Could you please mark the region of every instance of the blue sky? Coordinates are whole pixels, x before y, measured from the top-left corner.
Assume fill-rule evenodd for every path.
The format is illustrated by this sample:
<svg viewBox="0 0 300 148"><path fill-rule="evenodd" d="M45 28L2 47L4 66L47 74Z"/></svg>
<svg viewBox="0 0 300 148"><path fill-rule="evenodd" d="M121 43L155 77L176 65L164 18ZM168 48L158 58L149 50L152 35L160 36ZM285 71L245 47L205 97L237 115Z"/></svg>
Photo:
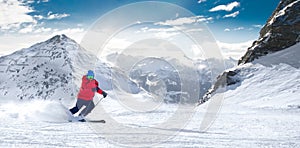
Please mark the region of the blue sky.
<svg viewBox="0 0 300 148"><path fill-rule="evenodd" d="M80 33L83 34L85 30L89 28L96 20L104 14L118 7L135 2L140 2L143 0L7 0L9 1L0 0L1 13L0 16L0 38L3 42L0 41L0 48L10 48L9 45L4 45L4 41L21 36L29 37L32 42L43 38L42 35L46 38L57 33L69 33L71 37L78 37ZM229 43L237 43L257 39L259 31L278 4L280 0L155 0L158 1L167 2L175 4L185 8L193 13L197 16L202 16L210 19L206 23L216 39L219 41Z"/></svg>
<svg viewBox="0 0 300 148"><path fill-rule="evenodd" d="M200 2L196 0L160 0L162 1L176 4L185 8L191 11L196 15L203 15L209 17L213 17L213 21L208 24L217 39L226 42L239 42L249 40L257 37L257 34L260 29L259 26L264 24L278 4L279 0L242 0L238 1L228 0L208 0ZM59 24L55 24L55 21L46 21L49 26L55 25L55 27L68 27L71 23L75 28L77 24L81 24L85 26L89 26L94 21L102 15L113 9L129 3L137 2L137 0L64 0L49 0L49 2L43 3L38 3L32 4L37 11L31 14L46 15L50 11L61 14L65 13L71 15L61 20ZM234 7L231 11L227 11L223 10L211 12L209 10L219 5L227 5L234 2L238 2L239 6ZM235 12L239 13L236 17L232 17L222 18L226 15L234 13ZM232 37L233 41L230 41Z"/></svg>

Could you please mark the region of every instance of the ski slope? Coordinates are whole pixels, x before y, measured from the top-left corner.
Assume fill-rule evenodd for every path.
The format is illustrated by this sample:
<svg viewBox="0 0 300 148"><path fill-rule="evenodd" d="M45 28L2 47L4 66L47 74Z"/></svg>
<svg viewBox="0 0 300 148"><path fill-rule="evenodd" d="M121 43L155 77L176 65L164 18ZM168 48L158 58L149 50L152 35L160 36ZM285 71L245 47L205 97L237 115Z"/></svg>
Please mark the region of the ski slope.
<svg viewBox="0 0 300 148"><path fill-rule="evenodd" d="M111 116L111 119L106 118L107 124L85 123L66 123L58 103L45 101L35 101L17 104L14 107L7 104L1 104L1 120L0 127L1 147L121 147L125 146L132 147L136 146L167 147L268 147L300 147L299 136L300 123L299 114L300 110L296 108L285 109L263 108L255 108L245 107L240 104L233 104L229 99L225 99L222 109L214 123L207 131L200 131L200 124L205 113L207 105L202 106L194 110L184 110L181 115L194 113L194 117L187 121L187 125L182 128L161 128L157 126L158 122L165 122L168 117L174 113L174 106L169 106L162 109L152 111L145 113L126 111L118 105L119 101L109 98L103 101L100 106L104 108L110 108L111 110L98 115L103 117L107 115ZM123 125L118 127L112 126L115 121ZM43 108L36 108L36 104L43 104ZM147 128L144 132L137 134L138 130ZM48 107L54 109L47 111ZM175 121L170 124L177 124ZM148 119L155 120L149 122ZM157 140L162 143L157 143ZM193 108L192 106L187 108Z"/></svg>
<svg viewBox="0 0 300 148"><path fill-rule="evenodd" d="M196 107L192 105L176 105L152 103L148 100L140 98L150 98L144 94L123 94L122 97L114 92L109 92L110 96L102 101L88 118L93 119L105 119L107 124L85 123L69 123L64 120L65 115L59 102L42 100L2 102L0 107L1 113L0 134L1 140L0 147L146 147L250 147L300 147L300 117L299 119L300 107L299 97L300 91L300 74L299 69L287 64L281 64L268 67L258 64L244 65L243 68L249 70L243 74L244 80L239 84L230 87L225 93L217 94L210 100L202 106ZM207 131L200 131L200 126L208 106L214 98L221 95L224 96L222 107L216 119ZM139 102L143 108L137 108L131 105ZM170 120L168 120L175 116L178 118ZM180 122L184 122L183 126Z"/></svg>
<svg viewBox="0 0 300 148"><path fill-rule="evenodd" d="M97 78L106 85L109 96L102 101L87 118L97 120L102 119L106 120L106 124L88 123L70 123L66 121L67 116L61 103L66 106L70 107L74 100L64 99L60 102L59 98L45 99L25 99L21 100L16 97L3 96L0 100L0 147L219 147L244 147L248 148L259 147L300 147L300 120L299 116L300 110L299 96L300 92L300 77L299 62L295 55L299 55L299 44L287 49L264 57L252 63L237 67L243 71L238 76L240 83L229 86L225 92L217 94L204 104L198 107L190 104L183 105L162 103L163 99L155 98L144 91L139 91L137 85L128 85L128 79L116 66L111 70L105 63L98 63L96 70ZM202 130L201 125L206 116L215 117L212 112L207 112L209 107L215 101L221 101L221 109L207 130ZM83 59L74 66L74 71L84 71L87 67L81 67L89 58L88 54L80 54L78 60ZM74 43L67 39L64 43L73 47ZM25 77L19 76L20 81L26 81ZM112 76L117 79L109 81ZM29 89L25 89L26 93L30 93ZM15 96L15 92L8 92ZM96 95L95 101L100 97ZM55 39L61 39L60 35ZM28 70L33 69L28 66ZM35 61L31 62L40 64Z"/></svg>

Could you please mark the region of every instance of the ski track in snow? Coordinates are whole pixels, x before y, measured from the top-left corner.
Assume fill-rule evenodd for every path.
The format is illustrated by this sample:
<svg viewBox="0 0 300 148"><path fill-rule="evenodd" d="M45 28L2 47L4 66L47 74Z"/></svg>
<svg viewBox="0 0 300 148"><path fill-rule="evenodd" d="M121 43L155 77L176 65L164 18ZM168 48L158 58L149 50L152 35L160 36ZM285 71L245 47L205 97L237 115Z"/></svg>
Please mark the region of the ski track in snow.
<svg viewBox="0 0 300 148"><path fill-rule="evenodd" d="M299 70L299 63L294 56L299 52L299 44L286 50L283 57L280 52L264 57L262 61L258 60L251 65L245 65L243 73L241 75L241 83L229 87L227 91L222 94L225 96L222 108L215 121L207 131L201 131L200 126L209 104L211 103L214 98L221 94L217 94L210 100L203 105L197 107L185 105L186 106L159 104L151 103L150 98L147 94L139 94L131 95L120 90L115 91L108 91L109 97L104 99L88 118L94 119L102 119L106 120L106 124L88 123L70 123L66 121L66 117L64 109L58 101L33 99L20 101L15 98L0 98L0 143L0 147L97 147L216 147L241 147L245 148L262 147L300 147L300 120L299 116L300 110L299 93L300 95ZM190 118L185 118L191 114L195 115ZM123 85L127 85L127 81L122 81ZM184 109L176 113L179 107ZM70 103L69 99L61 102ZM281 62L273 64L276 60ZM284 64L280 61L288 61ZM153 108L148 108L151 104ZM170 126L161 126L165 124ZM176 114L176 118L172 118ZM279 60L279 57L284 59Z"/></svg>
<svg viewBox="0 0 300 148"><path fill-rule="evenodd" d="M122 110L122 108L117 106L118 101L113 99L109 100L107 99L102 102L100 106L108 108L114 107L114 111L108 112L108 114L126 125L137 129L142 128L156 129L155 133L148 132L142 133L124 130L121 128L112 127L110 123L115 122L108 119L106 124L96 124L100 128L100 132L94 128L96 123L70 123L47 115L42 119L48 119L48 121L40 121L33 117L21 118L21 116L10 116L4 115L0 116L1 121L0 126L1 133L0 134L1 140L0 147L125 147L141 146L162 147L252 147L300 147L300 126L299 109L278 109L250 108L234 104L229 100L225 100L222 109L213 125L206 131L200 131L200 125L208 103L198 108L193 117L187 122L187 126L183 128L161 128L153 123L148 125L143 122L146 118L155 116L158 121L160 116L162 121L166 119L162 118L174 111L166 108L147 113L130 113L125 111L122 115L118 110ZM162 143L156 143L148 139L161 137L165 138ZM191 111L186 111L182 112L188 115ZM64 115L58 112L52 112L62 116ZM0 108L3 112L3 104ZM59 105L54 107L59 109Z"/></svg>
<svg viewBox="0 0 300 148"><path fill-rule="evenodd" d="M99 136L92 132L87 125L78 123L59 123L35 122L29 121L23 122L12 120L8 120L0 124L1 136L1 142L0 146L3 147L96 147L105 146L106 142L102 140L101 141Z"/></svg>
<svg viewBox="0 0 300 148"><path fill-rule="evenodd" d="M217 94L210 100L197 108L186 105L184 109L178 113L175 119L169 120L175 114L178 109L179 105L163 104L153 105L153 109L144 107L150 105L148 100L140 98L147 98L145 94L135 94L134 96L125 94L118 98L120 92L116 93L109 91L109 97L102 100L101 102L88 118L93 119L106 119L106 124L88 123L71 123L67 122L65 112L59 102L47 100L15 101L8 101L2 98L0 108L0 118L2 122L0 124L0 147L219 147L244 147L248 148L259 147L300 147L300 120L299 115L300 111L299 92L299 84L297 80L299 77L299 69L285 64L275 65L268 67L258 64L244 66L245 70L243 74L244 79L241 83L234 86L229 87L229 90L222 94ZM207 108L214 98L220 95L224 95L222 108L212 126L206 131L201 131L200 126ZM146 106L135 110L125 105L134 105L138 102ZM183 118L193 114L193 116L183 121ZM161 126L162 123L169 123L170 126ZM186 123L185 126L181 125L182 122Z"/></svg>

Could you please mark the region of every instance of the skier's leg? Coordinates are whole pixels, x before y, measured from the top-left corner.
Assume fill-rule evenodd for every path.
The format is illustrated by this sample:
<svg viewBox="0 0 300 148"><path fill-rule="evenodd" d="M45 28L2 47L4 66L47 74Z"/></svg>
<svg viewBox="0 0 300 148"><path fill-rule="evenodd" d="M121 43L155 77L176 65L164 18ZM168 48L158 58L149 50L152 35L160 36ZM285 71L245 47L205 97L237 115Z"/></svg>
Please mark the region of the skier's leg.
<svg viewBox="0 0 300 148"><path fill-rule="evenodd" d="M81 99L77 99L77 101L75 107L74 107L68 110L73 114L76 114L84 104L84 101L83 103Z"/></svg>
<svg viewBox="0 0 300 148"><path fill-rule="evenodd" d="M95 105L93 101L91 100L92 101L88 101L88 102L85 109L80 113L84 116L86 116L90 113L92 113L90 112L94 109Z"/></svg>
<svg viewBox="0 0 300 148"><path fill-rule="evenodd" d="M76 106L68 110L73 114L74 114L78 112L79 110L77 106L75 105Z"/></svg>

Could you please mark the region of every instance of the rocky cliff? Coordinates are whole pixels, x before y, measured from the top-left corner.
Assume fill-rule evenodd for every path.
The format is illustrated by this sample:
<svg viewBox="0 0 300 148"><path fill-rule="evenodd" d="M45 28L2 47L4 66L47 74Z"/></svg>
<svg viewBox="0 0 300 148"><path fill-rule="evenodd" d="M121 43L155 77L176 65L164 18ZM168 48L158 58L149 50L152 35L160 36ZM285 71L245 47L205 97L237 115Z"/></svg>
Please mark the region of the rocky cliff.
<svg viewBox="0 0 300 148"><path fill-rule="evenodd" d="M254 41L251 47L249 47L246 53L238 62L238 67L228 70L219 75L216 82L206 94L199 101L200 104L206 102L218 89L241 82L242 79L239 78L240 73L248 69L243 67L244 64L253 62L258 58L262 63L264 59L262 57L279 51L282 52L292 46L300 42L300 0L281 0L279 4L260 32L260 36L258 40ZM274 62L275 61L277 62L273 64L283 63L291 64L289 62L285 62L286 58L281 58L277 55L272 57ZM299 53L297 52L288 52L291 53ZM274 60L277 56L278 60ZM292 57L297 59L297 56ZM269 60L269 65L272 65Z"/></svg>
<svg viewBox="0 0 300 148"><path fill-rule="evenodd" d="M254 42L251 47L249 47L245 55L239 60L239 64L244 64L252 61L262 56L282 50L287 48L295 44L300 41L300 0L282 0L267 22L261 30L259 39Z"/></svg>

